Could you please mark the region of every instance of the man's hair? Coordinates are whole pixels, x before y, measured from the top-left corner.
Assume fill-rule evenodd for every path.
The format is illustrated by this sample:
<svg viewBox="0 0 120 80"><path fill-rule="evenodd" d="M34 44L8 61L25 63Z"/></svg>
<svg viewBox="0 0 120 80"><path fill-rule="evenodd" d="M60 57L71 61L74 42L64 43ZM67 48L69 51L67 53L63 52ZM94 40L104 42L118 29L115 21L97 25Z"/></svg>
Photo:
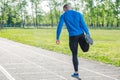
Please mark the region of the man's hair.
<svg viewBox="0 0 120 80"><path fill-rule="evenodd" d="M68 4L66 4L62 7L65 8L66 8L71 5Z"/></svg>

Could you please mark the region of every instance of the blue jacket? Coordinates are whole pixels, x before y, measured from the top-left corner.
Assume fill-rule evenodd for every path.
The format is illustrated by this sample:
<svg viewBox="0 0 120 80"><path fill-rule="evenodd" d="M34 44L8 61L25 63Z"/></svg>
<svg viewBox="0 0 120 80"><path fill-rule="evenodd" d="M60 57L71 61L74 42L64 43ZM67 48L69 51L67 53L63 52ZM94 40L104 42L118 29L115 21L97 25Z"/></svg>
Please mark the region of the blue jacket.
<svg viewBox="0 0 120 80"><path fill-rule="evenodd" d="M69 36L75 36L79 35L83 33L87 33L85 34L90 35L89 31L86 24L85 25L84 19L81 13L80 13L76 11L70 10L68 10L60 16L60 20L57 28L57 32L55 33L57 33L56 38L58 41L60 39L60 35L62 28L64 22L65 22L67 29L69 33Z"/></svg>

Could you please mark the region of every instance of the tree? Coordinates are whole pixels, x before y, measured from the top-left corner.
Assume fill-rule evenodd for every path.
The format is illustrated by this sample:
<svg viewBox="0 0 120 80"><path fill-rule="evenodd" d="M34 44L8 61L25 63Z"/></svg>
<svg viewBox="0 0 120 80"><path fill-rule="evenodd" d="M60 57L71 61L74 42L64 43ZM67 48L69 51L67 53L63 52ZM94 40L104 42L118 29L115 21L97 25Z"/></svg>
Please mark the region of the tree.
<svg viewBox="0 0 120 80"><path fill-rule="evenodd" d="M41 18L37 18L38 16L41 17L40 14L41 16L42 12L41 7L38 6L42 4L40 3L43 1L39 0L30 0L32 4L32 15L34 26L37 26L38 27L39 22L40 24L40 20L39 19Z"/></svg>
<svg viewBox="0 0 120 80"><path fill-rule="evenodd" d="M3 0L1 0L1 15L2 13L1 18L1 28L5 27L4 26L5 20L5 10L7 3L6 5L7 1Z"/></svg>
<svg viewBox="0 0 120 80"><path fill-rule="evenodd" d="M114 14L116 15L117 21L117 27L119 27L120 25L120 15L119 17L120 9L120 1L119 0L115 0L115 5Z"/></svg>
<svg viewBox="0 0 120 80"><path fill-rule="evenodd" d="M113 27L116 28L120 26L120 14L119 16L120 10L120 1L118 0L84 0L49 0L45 2L48 2L49 12L45 13L43 11L41 7L43 1L45 0L0 0L0 23L1 27L8 26L13 26L22 25L23 29L27 23L27 25L29 24L33 25L38 28L38 27L40 24L51 25L52 27L57 24L58 24L59 19L60 15L62 12L63 11L62 6L66 3L70 2L74 4L72 7L76 10L82 12L88 25L92 27L107 27L105 28L111 27L109 28ZM27 7L28 5L28 1L31 5L31 8L32 14L28 15L28 11Z"/></svg>
<svg viewBox="0 0 120 80"><path fill-rule="evenodd" d="M50 14L51 26L52 28L54 26L53 19L53 9L52 0L51 2L50 0L48 5L50 10Z"/></svg>
<svg viewBox="0 0 120 80"><path fill-rule="evenodd" d="M93 13L92 15L93 11L93 0L83 0L86 2L86 6L85 10L89 13L89 25L92 26L93 26L92 19L92 17Z"/></svg>
<svg viewBox="0 0 120 80"><path fill-rule="evenodd" d="M55 15L56 21L55 19L55 23L59 24L58 23L59 19L61 11L60 12L61 6L61 2L59 1L53 0L52 3L53 7L53 11Z"/></svg>

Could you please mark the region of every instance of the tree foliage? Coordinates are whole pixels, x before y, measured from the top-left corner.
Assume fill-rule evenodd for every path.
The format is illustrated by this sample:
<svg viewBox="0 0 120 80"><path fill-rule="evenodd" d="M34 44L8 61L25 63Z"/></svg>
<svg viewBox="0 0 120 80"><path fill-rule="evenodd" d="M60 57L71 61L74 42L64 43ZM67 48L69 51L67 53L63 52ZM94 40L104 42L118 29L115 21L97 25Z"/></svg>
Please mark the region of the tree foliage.
<svg viewBox="0 0 120 80"><path fill-rule="evenodd" d="M33 26L37 27L45 25L51 26L50 25L53 27L53 26L58 24L60 15L63 13L62 8L62 6L66 3L71 3L73 9L81 12L82 13L83 13L85 20L88 25L89 26L94 28L95 27L101 27L106 28L110 27L111 28L115 28L120 27L120 0L72 0L50 0L46 1L42 0L0 0L0 24L1 28L7 26L13 27L20 26L18 27ZM45 1L47 5L44 5L44 7L40 7L43 5L43 1L45 4ZM45 7L46 6L50 9L47 11Z"/></svg>

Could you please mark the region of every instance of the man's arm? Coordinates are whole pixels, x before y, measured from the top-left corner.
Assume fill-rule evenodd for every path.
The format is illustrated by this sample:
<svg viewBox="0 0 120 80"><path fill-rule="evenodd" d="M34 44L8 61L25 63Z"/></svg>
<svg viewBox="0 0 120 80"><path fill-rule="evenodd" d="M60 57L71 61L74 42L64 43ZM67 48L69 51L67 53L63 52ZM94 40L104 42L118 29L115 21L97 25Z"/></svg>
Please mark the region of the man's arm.
<svg viewBox="0 0 120 80"><path fill-rule="evenodd" d="M60 41L60 35L62 30L63 22L64 24L63 15L61 15L59 23L57 28L56 35L56 43L59 44L60 43L59 39Z"/></svg>
<svg viewBox="0 0 120 80"><path fill-rule="evenodd" d="M91 36L90 35L90 34L87 26L81 13L80 16L80 20L81 26L86 34L87 35Z"/></svg>

